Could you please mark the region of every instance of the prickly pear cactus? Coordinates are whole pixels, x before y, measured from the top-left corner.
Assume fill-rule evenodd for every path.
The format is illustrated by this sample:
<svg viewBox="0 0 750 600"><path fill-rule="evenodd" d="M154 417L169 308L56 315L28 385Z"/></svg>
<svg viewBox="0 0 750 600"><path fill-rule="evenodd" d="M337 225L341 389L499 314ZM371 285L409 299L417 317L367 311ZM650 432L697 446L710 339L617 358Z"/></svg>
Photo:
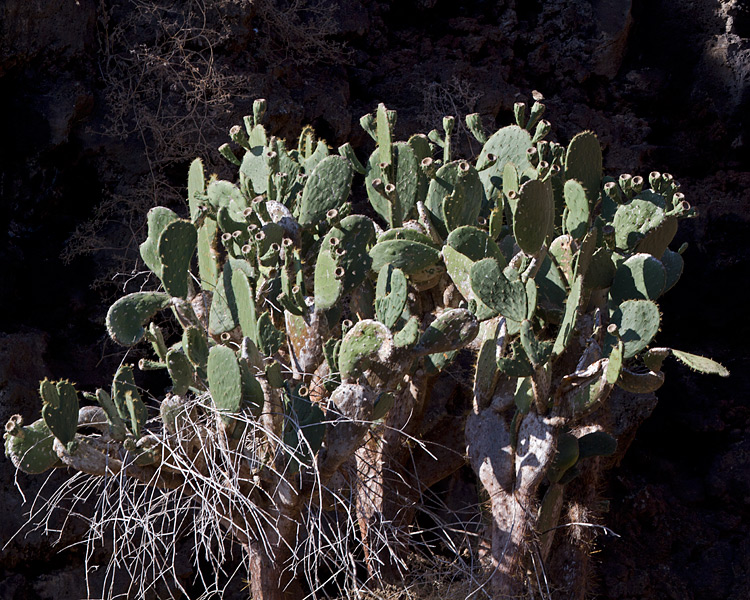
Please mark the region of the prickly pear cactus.
<svg viewBox="0 0 750 600"><path fill-rule="evenodd" d="M521 594L525 539L533 529L542 534L543 553L549 552L565 496L565 487L592 458L613 453L617 441L604 430L582 434L576 427L603 411L612 389L654 390L663 382L662 361L670 355L700 372L729 374L711 359L652 345L662 320L657 300L675 285L682 271L682 250L669 249L679 220L693 214L672 177L652 172L648 185L639 177L602 178L601 149L594 133L584 131L565 146L544 140L550 129L541 104L515 107L516 123L487 136L476 114L466 124L484 147L475 162L453 157L454 117L443 119L443 131L397 140L396 113L382 105L360 121L376 146L363 164L348 143L334 155L308 126L293 149L264 129L265 101L260 101L219 152L240 170L236 181L206 179L199 159L189 169L186 204L181 214L160 206L147 213L148 235L140 247L142 260L154 274L155 289L127 294L111 306L105 323L112 340L126 347L149 341L156 356L140 360L139 369L163 369L172 384L155 403L143 394L132 366L124 363L113 379L112 390L83 395L99 405L80 407L75 387L66 381L41 383L42 419L26 427L15 416L6 427L6 454L23 470L35 474L62 464L97 476L127 475L164 489L182 487L204 501L200 486L218 476L226 478L224 495L211 510L255 555L252 597L269 599L268 581L286 585L277 565L294 556L304 511L323 504L322 489L352 500L370 570L377 561L369 550L371 526L395 520L405 494L394 477L412 464L410 444L422 436L422 416L430 411L432 381L466 348L475 352L474 406L466 422L467 457L492 500L493 583L501 594ZM364 185L374 216L352 214L352 187ZM363 476L355 481L339 475L354 464ZM233 511L261 509L262 520ZM232 458L218 466L217 455ZM526 506L541 506L536 516Z"/></svg>

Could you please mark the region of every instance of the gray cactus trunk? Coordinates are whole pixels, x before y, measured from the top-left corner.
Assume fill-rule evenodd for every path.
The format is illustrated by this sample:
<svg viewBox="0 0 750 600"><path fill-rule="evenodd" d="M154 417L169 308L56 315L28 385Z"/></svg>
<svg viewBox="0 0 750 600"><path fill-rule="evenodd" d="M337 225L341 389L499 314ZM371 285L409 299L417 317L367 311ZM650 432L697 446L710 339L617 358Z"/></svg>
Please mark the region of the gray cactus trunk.
<svg viewBox="0 0 750 600"><path fill-rule="evenodd" d="M304 597L304 593L298 581L284 571L283 566L284 557L278 547L272 558L259 540L252 540L245 545L245 550L248 554L250 566L250 599L255 600L300 600Z"/></svg>

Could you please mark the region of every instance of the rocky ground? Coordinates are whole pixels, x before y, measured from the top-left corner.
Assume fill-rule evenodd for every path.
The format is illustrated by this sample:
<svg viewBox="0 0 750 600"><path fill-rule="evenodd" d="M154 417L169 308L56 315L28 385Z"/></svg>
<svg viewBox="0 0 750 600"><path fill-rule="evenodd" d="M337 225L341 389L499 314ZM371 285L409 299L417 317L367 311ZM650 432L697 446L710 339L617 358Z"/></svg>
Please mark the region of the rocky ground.
<svg viewBox="0 0 750 600"><path fill-rule="evenodd" d="M544 95L555 139L563 143L582 128L597 131L605 151L607 173L672 172L701 216L684 225L677 241L689 243L683 280L663 301L662 344L714 357L733 371L729 380L697 376L673 364L656 408L602 493L611 505L605 522L622 537L602 539L597 550L596 591L601 598L741 599L750 597L750 366L744 345L750 337L747 316L732 309L749 274L750 120L742 118L750 106L750 1L724 0L319 0L186 0L178 12L165 0L47 2L6 0L0 6L0 240L0 422L18 411L30 420L38 409L36 382L45 375L69 377L86 387L104 384L120 357L103 337L102 317L110 300L128 278L135 257L133 237L148 206L179 202L188 162L197 154L222 173L216 148L259 96L268 98L273 133L290 137L308 122L334 147L347 140L360 149L369 143L357 120L381 101L397 110L402 133L435 128L444 114L481 113L488 126L510 123L513 102L529 100L534 89ZM35 534L15 540L0 553L0 597L11 600L77 598L82 589L81 550L72 549L58 556L45 537ZM24 520L11 464L0 462L0 543L6 543ZM32 497L40 482L19 477L22 489ZM478 152L465 137L463 152Z"/></svg>

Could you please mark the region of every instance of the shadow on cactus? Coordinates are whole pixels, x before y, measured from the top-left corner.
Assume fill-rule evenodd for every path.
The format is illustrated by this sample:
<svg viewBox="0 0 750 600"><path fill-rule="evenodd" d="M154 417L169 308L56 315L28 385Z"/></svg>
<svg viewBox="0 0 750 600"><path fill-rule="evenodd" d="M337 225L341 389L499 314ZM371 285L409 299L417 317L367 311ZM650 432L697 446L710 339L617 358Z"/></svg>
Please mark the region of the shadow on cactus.
<svg viewBox="0 0 750 600"><path fill-rule="evenodd" d="M158 546L173 547L183 519L191 520L197 545L220 576L226 539L243 546L253 599L286 600L329 594L331 582L346 590L402 580L410 553L429 554L412 532L430 489L469 462L489 501L483 531L446 528L439 542L454 554L456 568L489 597L524 595L553 551L571 481L595 485L608 456L625 450L617 446L649 412L622 411L623 403L642 403L663 383L662 363L669 355L701 372L729 375L713 360L651 344L661 325L657 300L680 279L684 249L670 250L679 220L694 214L670 175L653 172L647 184L641 177L602 178L602 153L593 132L580 133L566 147L543 140L550 130L541 104L515 106L516 123L487 136L477 115L468 116L467 125L484 147L475 162L452 157L453 117L443 119L443 130L395 141L396 113L383 105L360 121L376 148L363 163L347 143L335 154L306 127L294 149L264 129L265 101L260 100L219 152L240 169L237 182L206 179L200 160L193 161L188 176L186 218L160 206L148 212L148 238L140 245L141 257L160 283L159 289L128 294L112 305L105 320L110 337L123 346L151 343L155 358L139 362L140 369L163 369L173 384L154 412L143 400L132 366L123 364L109 389L83 394L84 404L70 382L41 382L42 419L26 427L17 416L6 425L6 453L18 468L32 474L63 466L76 472L69 489L84 485L105 497L92 532L111 524L121 534L131 521L156 541L145 549L137 537L119 537L113 564L134 576L131 592L140 594L176 560ZM463 414L447 415L435 383L450 365L470 365L475 374L460 381ZM351 213L352 185L364 185L376 218ZM155 322L170 313L184 333L172 340ZM81 474L94 476L99 486L80 483Z"/></svg>

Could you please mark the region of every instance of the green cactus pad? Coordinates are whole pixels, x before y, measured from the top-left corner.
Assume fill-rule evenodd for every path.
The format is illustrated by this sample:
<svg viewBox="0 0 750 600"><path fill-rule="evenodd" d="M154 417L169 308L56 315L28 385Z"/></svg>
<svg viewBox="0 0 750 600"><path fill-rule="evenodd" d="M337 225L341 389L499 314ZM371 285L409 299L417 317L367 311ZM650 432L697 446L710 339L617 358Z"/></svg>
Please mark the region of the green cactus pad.
<svg viewBox="0 0 750 600"><path fill-rule="evenodd" d="M406 305L408 293L408 283L403 271L394 267L390 263L383 266L379 273L377 284L375 300L375 311L377 319L391 330L398 321Z"/></svg>
<svg viewBox="0 0 750 600"><path fill-rule="evenodd" d="M613 303L618 305L628 299L638 299L655 300L662 294L666 287L666 270L660 261L648 254L634 254L618 266L611 286L610 293Z"/></svg>
<svg viewBox="0 0 750 600"><path fill-rule="evenodd" d="M571 288L565 306L565 310L562 322L560 328L556 337L552 352L554 356L560 356L567 346L573 334L578 316L578 309L581 301L582 285L582 277L576 278Z"/></svg>
<svg viewBox="0 0 750 600"><path fill-rule="evenodd" d="M564 306L568 291L567 282L555 263L547 256L542 262L534 280L537 285L537 307L542 309L547 314L547 318L552 319L555 323L560 322L553 317L559 313L561 319L564 310Z"/></svg>
<svg viewBox="0 0 750 600"><path fill-rule="evenodd" d="M190 387L194 385L194 369L191 362L182 350L176 349L171 349L166 356L166 362L168 371L173 384L172 393L180 396L185 395Z"/></svg>
<svg viewBox="0 0 750 600"><path fill-rule="evenodd" d="M651 254L661 260L668 246L673 240L678 230L678 221L677 217L668 215L664 219L656 228L648 231L643 239L639 241L635 247L635 251L638 252Z"/></svg>
<svg viewBox="0 0 750 600"><path fill-rule="evenodd" d="M487 258L493 258L504 268L508 265L502 252L496 242L484 231L476 227L470 226L462 226L452 231L446 240L446 244L475 262Z"/></svg>
<svg viewBox="0 0 750 600"><path fill-rule="evenodd" d="M253 416L258 417L262 414L265 400L262 387L253 374L251 368L245 360L241 360L238 362L240 369L242 396L242 406L250 411Z"/></svg>
<svg viewBox="0 0 750 600"><path fill-rule="evenodd" d="M296 472L300 464L310 466L310 453L316 454L321 447L325 436L326 427L325 422L325 415L319 406L307 397L299 394L300 386L295 386L289 395L290 399L287 406L290 413L285 422L284 437L285 446L293 452L295 460L289 467ZM304 441L298 436L302 434Z"/></svg>
<svg viewBox="0 0 750 600"><path fill-rule="evenodd" d="M568 146L565 159L565 180L574 179L581 183L585 189L590 208L594 206L598 200L601 182L602 166L602 154L600 144L594 132L586 131L578 134L572 139Z"/></svg>
<svg viewBox="0 0 750 600"><path fill-rule="evenodd" d="M238 187L231 182L223 180L214 180L208 186L206 192L207 199L213 208L218 211L221 208L234 208L235 211L240 211L247 207L247 201Z"/></svg>
<svg viewBox="0 0 750 600"><path fill-rule="evenodd" d="M479 175L475 168L464 161L455 161L439 167L435 176L430 182L426 199L425 205L431 217L432 222L440 235L445 238L448 234L449 230L444 219L443 205L446 197L452 195L456 187L460 187L459 197L464 199L454 207L451 218L451 226L456 227L463 225L475 225L481 209L484 195Z"/></svg>
<svg viewBox="0 0 750 600"><path fill-rule="evenodd" d="M614 216L612 224L615 229L615 243L618 248L625 250L634 250L647 235L661 227L666 217L663 205L664 201L662 197L646 190L627 203L618 206Z"/></svg>
<svg viewBox="0 0 750 600"><path fill-rule="evenodd" d="M515 340L510 344L508 355L497 359L497 365L499 370L507 376L514 377L529 377L534 374L534 369L529 360L519 340Z"/></svg>
<svg viewBox="0 0 750 600"><path fill-rule="evenodd" d="M188 175L188 203L190 214L190 220L196 221L200 211L199 207L203 203L205 191L205 176L202 162L199 158L195 158L190 165Z"/></svg>
<svg viewBox="0 0 750 600"><path fill-rule="evenodd" d="M389 392L385 392L380 394L374 402L371 418L372 421L377 421L385 417L392 407L394 406L395 400L394 394Z"/></svg>
<svg viewBox="0 0 750 600"><path fill-rule="evenodd" d="M527 317L527 294L524 284L519 280L511 281L506 277L500 264L492 258L487 258L476 263L472 266L470 274L471 288L479 299L487 306L507 318L519 322Z"/></svg>
<svg viewBox="0 0 750 600"><path fill-rule="evenodd" d="M479 175L487 197L492 197L494 190L503 190L503 175L506 164L511 163L515 166L519 174L531 174L534 169L528 159L527 151L532 145L531 136L528 131L515 125L511 125L500 129L490 137L484 145L477 160L477 169L481 171ZM498 159L491 167L485 168L489 161L489 154L495 155Z"/></svg>
<svg viewBox="0 0 750 600"><path fill-rule="evenodd" d="M392 342L392 337L389 330L380 322L370 320L358 321L344 337L339 352L339 371L344 380L356 378L368 369L372 358L383 352L387 352Z"/></svg>
<svg viewBox="0 0 750 600"><path fill-rule="evenodd" d="M666 249L661 257L661 261L666 271L666 280L664 292L665 293L671 289L679 280L682 274L684 266L684 261L680 253L667 249Z"/></svg>
<svg viewBox="0 0 750 600"><path fill-rule="evenodd" d="M28 474L40 474L52 468L63 465L53 448L55 438L42 418L28 426L20 426L20 417L13 417L6 426L5 441L5 454L13 463L15 467ZM15 434L10 433L11 424L16 419L17 430L14 426Z"/></svg>
<svg viewBox="0 0 750 600"><path fill-rule="evenodd" d="M232 282L234 277L234 272L243 268L246 262L235 259L229 258L225 263L216 288L213 294L209 314L209 333L214 336L231 331L239 325L239 316L237 304L237 300Z"/></svg>
<svg viewBox="0 0 750 600"><path fill-rule="evenodd" d="M318 310L327 310L337 305L341 300L344 294L344 272L334 255L334 251L323 241L315 266L314 287L315 297L315 305Z"/></svg>
<svg viewBox="0 0 750 600"><path fill-rule="evenodd" d="M453 249L450 245L445 245L442 251L443 259L448 273L451 279L463 297L468 301L472 301L476 302L476 307L474 313L478 320L483 321L496 315L497 311L485 305L476 295L471 286L471 270L475 262L460 252Z"/></svg>
<svg viewBox="0 0 750 600"><path fill-rule="evenodd" d="M445 311L428 326L420 338L415 350L420 354L432 354L440 352L448 352L462 348L476 337L479 330L479 323L475 316L466 309L456 308Z"/></svg>
<svg viewBox="0 0 750 600"><path fill-rule="evenodd" d="M479 338L483 337L476 362L474 381L474 392L475 396L481 405L489 401L496 385L498 372L496 359L497 347L498 324L495 322L488 322L480 327Z"/></svg>
<svg viewBox="0 0 750 600"><path fill-rule="evenodd" d="M417 343L419 336L419 318L415 316L409 319L401 330L394 335L393 339L395 347L400 348L410 347Z"/></svg>
<svg viewBox="0 0 750 600"><path fill-rule="evenodd" d="M593 255L584 279L584 286L588 289L592 289L597 290L609 288L612 284L616 273L616 268L612 260L610 251L606 248L598 248Z"/></svg>
<svg viewBox="0 0 750 600"><path fill-rule="evenodd" d="M549 254L552 258L569 285L573 282L575 262L577 250L577 244L571 235L565 234L555 238L551 243L549 247Z"/></svg>
<svg viewBox="0 0 750 600"><path fill-rule="evenodd" d="M534 333L532 324L530 320L525 319L521 322L520 335L520 340L523 348L533 367L537 368L545 364L549 359L552 349L552 342L539 341Z"/></svg>
<svg viewBox="0 0 750 600"><path fill-rule="evenodd" d="M559 482L566 471L575 465L579 458L579 445L578 440L574 435L567 433L561 433L558 438L557 447L557 451L547 472L547 476L550 482L554 483Z"/></svg>
<svg viewBox="0 0 750 600"><path fill-rule="evenodd" d="M194 326L190 326L183 331L182 342L182 347L189 361L197 368L206 369L209 351L208 342L204 332Z"/></svg>
<svg viewBox="0 0 750 600"><path fill-rule="evenodd" d="M577 181L573 179L569 179L564 185L563 195L566 208L564 220L565 229L570 235L579 240L583 238L587 232L589 227L590 209L590 202L587 197L585 188Z"/></svg>
<svg viewBox="0 0 750 600"><path fill-rule="evenodd" d="M161 269L159 275L166 290L172 297L186 298L188 293L189 270L191 261L197 245L197 232L191 221L181 220L171 222L164 230L159 237L158 246L158 252Z"/></svg>
<svg viewBox="0 0 750 600"><path fill-rule="evenodd" d="M140 254L144 262L149 269L159 277L161 274L161 263L158 251L158 244L160 236L166 227L173 222L179 220L178 215L173 211L164 207L158 206L149 210L147 217L148 235L146 240L139 246Z"/></svg>
<svg viewBox="0 0 750 600"><path fill-rule="evenodd" d="M207 373L209 390L214 404L219 411L229 413L239 413L242 408L242 378L239 364L234 351L226 346L217 345L210 349L207 367Z"/></svg>
<svg viewBox="0 0 750 600"><path fill-rule="evenodd" d="M255 145L245 152L240 168L240 176L248 181L254 194L263 194L267 192L269 170L267 162L264 155L266 151L264 145Z"/></svg>
<svg viewBox="0 0 750 600"><path fill-rule="evenodd" d="M440 252L433 247L421 243L403 239L397 239L377 243L370 251L372 262L371 268L378 273L388 262L408 275L419 272L440 262Z"/></svg>
<svg viewBox="0 0 750 600"><path fill-rule="evenodd" d="M237 311L237 320L242 332L243 337L249 337L252 341L257 341L257 322L256 309L253 291L249 279L242 271L235 269L232 273L231 282L232 290Z"/></svg>
<svg viewBox="0 0 750 600"><path fill-rule="evenodd" d="M660 314L658 306L650 300L626 300L613 313L610 321L618 327L619 335L624 345L624 358L631 358L645 349L652 340L660 328ZM610 345L614 344L612 336L608 334L605 344Z"/></svg>
<svg viewBox="0 0 750 600"><path fill-rule="evenodd" d="M695 371L706 374L714 374L723 377L728 377L730 374L729 370L719 363L711 359L679 350L671 349L671 354L681 362Z"/></svg>
<svg viewBox="0 0 750 600"><path fill-rule="evenodd" d="M299 224L303 226L314 224L324 219L328 211L332 209L340 209L346 201L350 193L354 170L349 161L340 156L332 155L322 159L309 176L303 191L300 205Z"/></svg>
<svg viewBox="0 0 750 600"><path fill-rule="evenodd" d="M124 363L118 369L113 380L111 397L121 418L126 424L131 433L138 439L146 423L148 416L148 411L140 396L134 379L132 367Z"/></svg>
<svg viewBox="0 0 750 600"><path fill-rule="evenodd" d="M266 356L273 356L279 349L285 340L284 332L280 331L274 326L269 312L263 312L257 320L258 343L260 351Z"/></svg>
<svg viewBox="0 0 750 600"><path fill-rule="evenodd" d="M374 224L369 218L359 215L350 215L342 220L337 227L332 227L322 240L315 268L314 290L316 309L328 310L337 304L345 294L361 284L365 279L371 267L372 260L367 251L375 236Z"/></svg>
<svg viewBox="0 0 750 600"><path fill-rule="evenodd" d="M78 420L79 403L75 387L69 381L61 381L55 384L45 379L40 386L40 394L43 403L42 410L42 417L49 430L61 443L66 444L74 440L77 428Z"/></svg>
<svg viewBox="0 0 750 600"><path fill-rule="evenodd" d="M596 431L582 436L578 438L579 460L596 456L611 456L617 451L617 441L614 437L603 431Z"/></svg>
<svg viewBox="0 0 750 600"><path fill-rule="evenodd" d="M390 229L381 234L378 238L378 242L383 242L393 240L409 240L430 246L439 250L440 245L434 242L431 237L415 229L408 227L399 227Z"/></svg>
<svg viewBox="0 0 750 600"><path fill-rule="evenodd" d="M389 183L395 184L400 206L400 222L409 219L415 209L417 201L424 199L427 184L419 166L419 161L411 145L404 142L398 142L392 145L392 163L387 169L394 174L394 180ZM381 166L380 150L376 148L369 160L366 178L366 189L370 203L377 214L390 224L391 220L391 209L390 202L373 187L372 182L377 179L385 181L387 177Z"/></svg>
<svg viewBox="0 0 750 600"><path fill-rule="evenodd" d="M524 416L530 412L534 397L532 378L529 376L524 376L517 379L515 392L514 393L514 403L520 415Z"/></svg>
<svg viewBox="0 0 750 600"><path fill-rule="evenodd" d="M379 103L376 113L376 133L377 137L379 161L387 165L392 164L392 126L388 117L388 111L384 104Z"/></svg>
<svg viewBox="0 0 750 600"><path fill-rule="evenodd" d="M102 389L97 389L95 397L98 403L105 412L110 428L111 435L116 439L124 439L126 435L126 426L117 409L109 393Z"/></svg>
<svg viewBox="0 0 750 600"><path fill-rule="evenodd" d="M537 180L529 180L521 186L513 218L513 231L518 245L526 254L533 255L539 251L547 238L551 234L554 221L554 200L551 183L547 180L543 181Z"/></svg>
<svg viewBox="0 0 750 600"><path fill-rule="evenodd" d="M135 292L122 297L113 304L108 311L106 318L106 327L111 338L116 342L124 346L132 346L139 342L145 334L144 324L169 305L171 300L168 294L157 292Z"/></svg>

